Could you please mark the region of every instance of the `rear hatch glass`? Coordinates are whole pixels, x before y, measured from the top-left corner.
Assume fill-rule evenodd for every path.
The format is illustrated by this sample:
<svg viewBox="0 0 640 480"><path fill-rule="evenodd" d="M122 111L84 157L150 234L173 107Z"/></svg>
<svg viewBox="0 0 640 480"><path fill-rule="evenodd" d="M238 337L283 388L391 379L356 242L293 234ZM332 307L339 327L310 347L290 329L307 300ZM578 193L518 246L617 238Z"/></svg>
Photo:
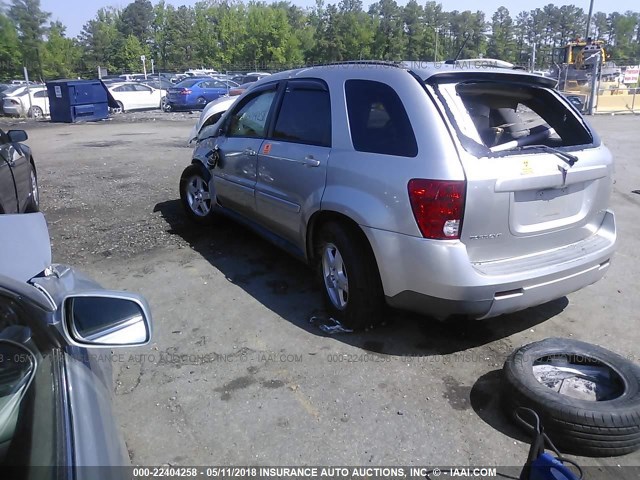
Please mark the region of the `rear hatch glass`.
<svg viewBox="0 0 640 480"><path fill-rule="evenodd" d="M612 161L609 151L601 145L577 111L557 92L526 77L513 81L496 81L487 75L482 78L431 83L463 150L460 155L467 180L467 195L461 237L473 262L484 262L537 254L578 242L592 235L602 223L611 191Z"/></svg>
<svg viewBox="0 0 640 480"><path fill-rule="evenodd" d="M593 137L581 118L572 111L556 92L536 86L511 83L482 81L472 82L441 84L438 88L447 105L464 147L476 155L488 155L532 145L545 145L551 147L567 147L592 144Z"/></svg>

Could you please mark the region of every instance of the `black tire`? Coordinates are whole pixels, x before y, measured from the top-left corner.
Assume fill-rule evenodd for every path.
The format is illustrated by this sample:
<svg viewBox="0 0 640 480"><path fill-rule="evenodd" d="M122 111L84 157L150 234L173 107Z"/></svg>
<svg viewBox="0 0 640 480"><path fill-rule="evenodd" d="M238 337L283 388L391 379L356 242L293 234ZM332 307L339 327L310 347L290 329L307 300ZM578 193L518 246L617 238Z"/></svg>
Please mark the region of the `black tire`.
<svg viewBox="0 0 640 480"><path fill-rule="evenodd" d="M381 321L384 308L384 302L382 289L376 262L363 234L354 227L348 226L344 223L328 222L322 226L318 234L316 243L317 272L320 282L323 299L329 315L339 321L346 327L356 330L360 330L376 324ZM348 280L348 286L345 305L340 309L331 297L328 285L323 269L323 257L325 250L335 245L341 256L344 271Z"/></svg>
<svg viewBox="0 0 640 480"><path fill-rule="evenodd" d="M36 171L32 163L30 163L29 166L30 188L31 186L30 196L28 204L26 208L26 212L31 213L39 211L39 200L40 198L39 189Z"/></svg>
<svg viewBox="0 0 640 480"><path fill-rule="evenodd" d="M204 97L200 97L196 100L196 104L200 107L204 108L206 106L207 102L207 101Z"/></svg>
<svg viewBox="0 0 640 480"><path fill-rule="evenodd" d="M545 431L557 447L564 452L587 456L614 456L627 454L640 448L640 367L619 355L598 346L570 339L552 338L524 346L512 353L506 361L503 368L504 397L507 413L513 416L516 408L520 406L531 408L539 415ZM614 398L596 401L575 398L559 393L538 381L532 372L535 360L555 355L571 355L577 358L594 360L612 370L617 377L620 390Z"/></svg>
<svg viewBox="0 0 640 480"><path fill-rule="evenodd" d="M118 107L116 113L125 113L125 111L123 103L121 101L117 101Z"/></svg>
<svg viewBox="0 0 640 480"><path fill-rule="evenodd" d="M211 174L204 167L197 164L192 164L183 171L180 181L180 195L183 207L190 220L203 225L210 224L216 216L215 211L215 201L209 200L207 209L206 200L204 204L199 200L194 203L193 193L189 187L206 191L211 196L209 189L209 182L211 178ZM198 180L203 183L198 187ZM197 208L195 204L199 204L201 208Z"/></svg>

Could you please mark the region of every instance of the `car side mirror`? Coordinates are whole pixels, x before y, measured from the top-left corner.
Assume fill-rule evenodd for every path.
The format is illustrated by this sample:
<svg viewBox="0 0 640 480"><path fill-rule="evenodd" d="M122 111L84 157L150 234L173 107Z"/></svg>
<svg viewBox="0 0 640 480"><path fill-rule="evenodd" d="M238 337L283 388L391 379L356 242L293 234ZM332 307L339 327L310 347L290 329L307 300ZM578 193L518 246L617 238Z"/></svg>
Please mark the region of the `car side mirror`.
<svg viewBox="0 0 640 480"><path fill-rule="evenodd" d="M145 345L150 341L152 332L150 311L146 301L140 296L126 292L96 291L69 295L64 299L62 312L63 322L63 329L70 343L81 346L106 347L121 347Z"/></svg>
<svg viewBox="0 0 640 480"><path fill-rule="evenodd" d="M22 130L10 130L6 133L10 141L14 143L22 142L27 140L28 138L26 131Z"/></svg>

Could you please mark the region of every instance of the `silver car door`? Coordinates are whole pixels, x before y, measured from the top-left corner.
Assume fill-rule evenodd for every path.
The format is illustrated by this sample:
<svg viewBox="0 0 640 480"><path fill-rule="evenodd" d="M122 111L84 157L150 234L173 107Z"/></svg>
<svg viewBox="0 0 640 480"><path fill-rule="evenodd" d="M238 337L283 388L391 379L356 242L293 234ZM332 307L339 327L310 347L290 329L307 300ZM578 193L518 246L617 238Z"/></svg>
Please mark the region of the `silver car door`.
<svg viewBox="0 0 640 480"><path fill-rule="evenodd" d="M326 170L331 148L331 108L329 90L323 81L312 79L288 80L267 140L264 143L258 155L258 177L256 187L256 204L259 221L281 236L302 248L308 217L319 207L326 182Z"/></svg>
<svg viewBox="0 0 640 480"><path fill-rule="evenodd" d="M257 155L265 136L269 118L276 94L277 84L271 84L255 91L241 100L233 109L227 117L222 127L223 133L217 141L220 156L217 167L213 170L214 176L214 183L219 203L224 207L245 215L251 216L255 215L255 191L257 164Z"/></svg>

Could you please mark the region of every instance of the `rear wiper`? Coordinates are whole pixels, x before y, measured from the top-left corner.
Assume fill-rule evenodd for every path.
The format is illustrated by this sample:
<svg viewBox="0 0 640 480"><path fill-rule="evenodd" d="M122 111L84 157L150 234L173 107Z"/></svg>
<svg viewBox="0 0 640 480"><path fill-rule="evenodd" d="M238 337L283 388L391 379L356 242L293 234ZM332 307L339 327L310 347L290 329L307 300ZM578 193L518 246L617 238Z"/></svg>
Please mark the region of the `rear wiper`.
<svg viewBox="0 0 640 480"><path fill-rule="evenodd" d="M532 149L537 149L552 153L564 161L572 167L580 159L576 156L550 146L544 145L526 145L518 148L520 151Z"/></svg>

